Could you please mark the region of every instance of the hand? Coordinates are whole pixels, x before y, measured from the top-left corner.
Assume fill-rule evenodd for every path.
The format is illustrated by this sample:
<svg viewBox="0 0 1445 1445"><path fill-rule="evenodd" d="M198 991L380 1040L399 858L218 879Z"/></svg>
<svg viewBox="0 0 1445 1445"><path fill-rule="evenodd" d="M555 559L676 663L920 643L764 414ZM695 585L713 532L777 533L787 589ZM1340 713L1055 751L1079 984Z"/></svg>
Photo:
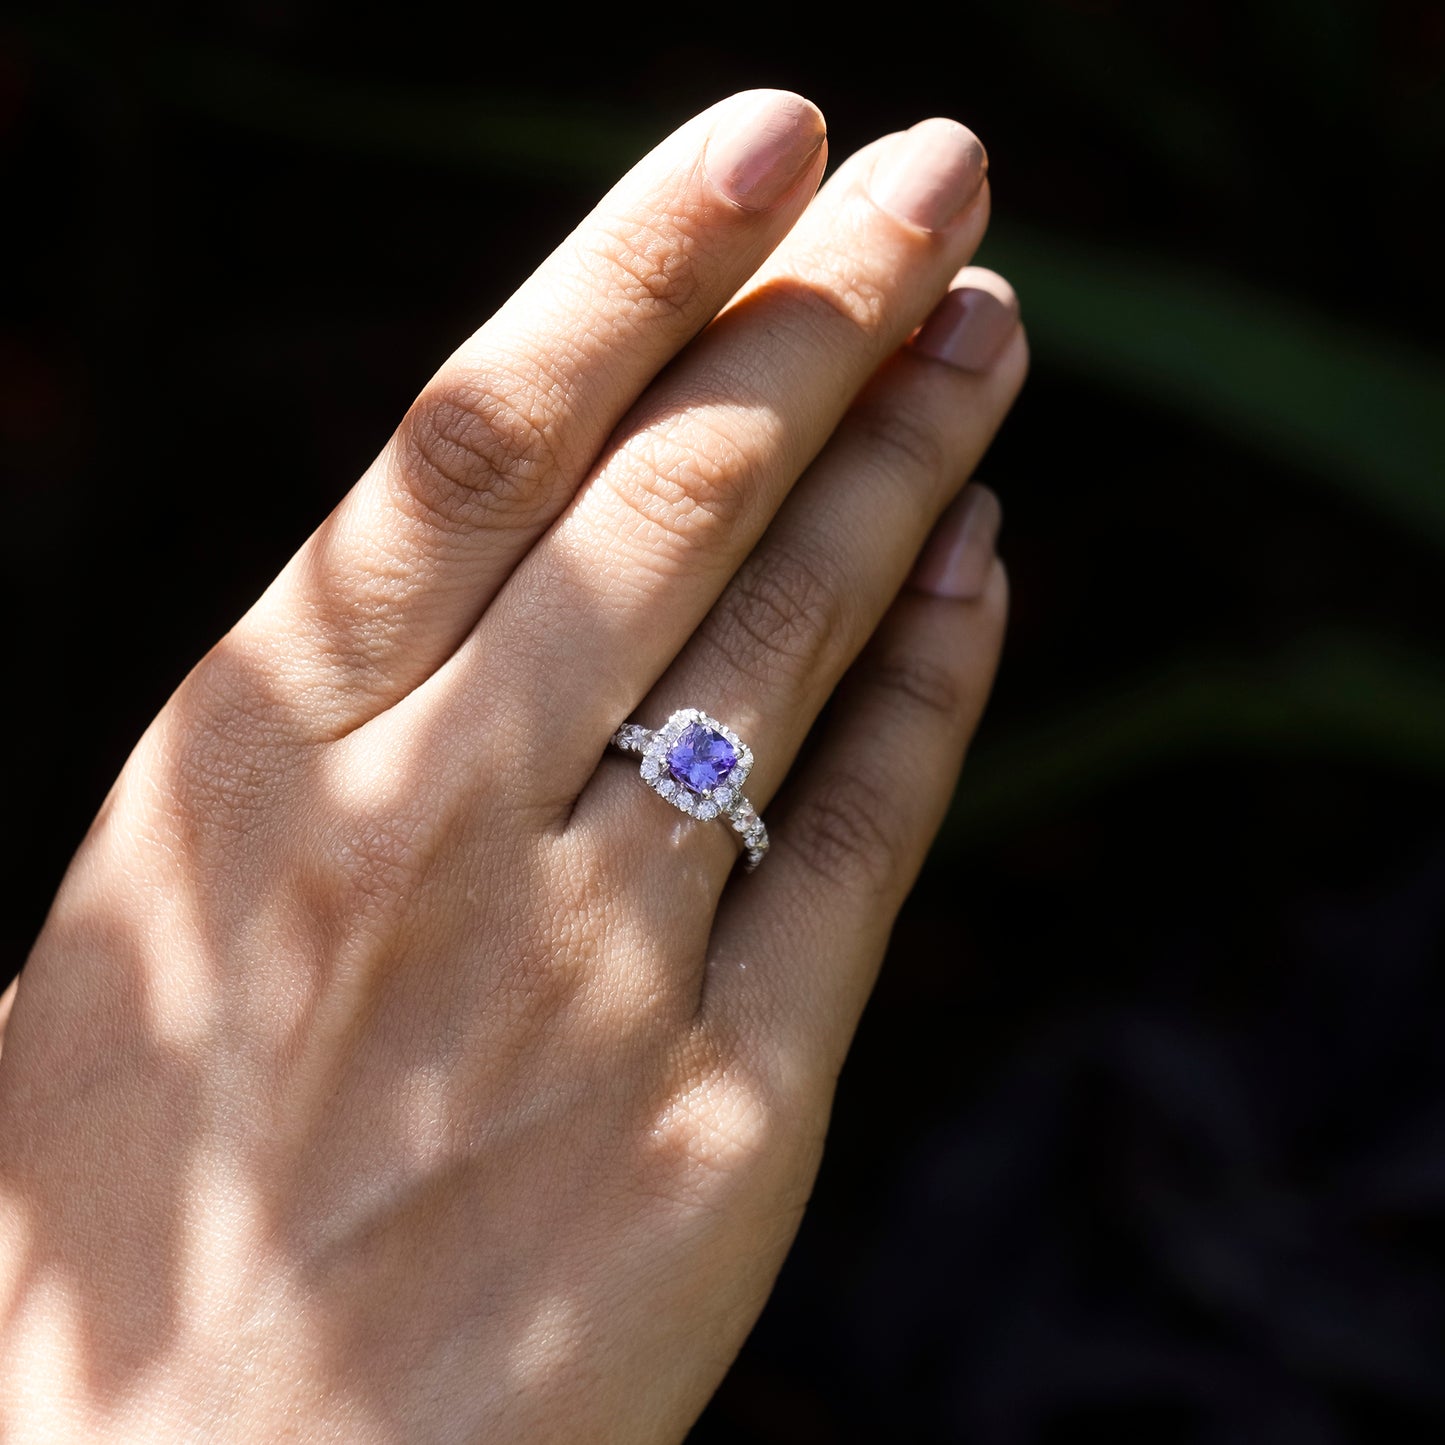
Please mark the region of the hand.
<svg viewBox="0 0 1445 1445"><path fill-rule="evenodd" d="M0 1422L6 1439L677 1440L704 1405L757 1314L798 1224L819 1158L835 1078L900 906L939 823L994 673L1007 608L994 498L967 479L1023 380L1027 350L1007 283L966 264L988 220L982 147L962 126L936 119L868 146L813 195L825 163L821 117L797 96L755 91L714 106L652 152L428 384L377 460L241 622L193 671L139 743L72 866L20 981L0 1066ZM738 839L724 821L693 821L655 795L607 740L624 719L655 727L684 705L722 719L756 752L746 791L768 820L774 846L757 873L737 869Z"/></svg>

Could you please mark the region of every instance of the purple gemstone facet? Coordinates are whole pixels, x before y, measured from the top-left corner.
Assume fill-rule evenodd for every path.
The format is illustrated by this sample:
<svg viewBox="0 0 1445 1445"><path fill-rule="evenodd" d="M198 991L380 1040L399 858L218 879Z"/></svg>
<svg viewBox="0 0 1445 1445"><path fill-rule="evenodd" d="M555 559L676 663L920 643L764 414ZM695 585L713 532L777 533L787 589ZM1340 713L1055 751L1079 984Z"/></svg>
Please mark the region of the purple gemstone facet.
<svg viewBox="0 0 1445 1445"><path fill-rule="evenodd" d="M684 730L667 754L667 767L672 776L693 791L699 793L717 786L734 769L738 756L726 739L714 730L700 723L692 723Z"/></svg>

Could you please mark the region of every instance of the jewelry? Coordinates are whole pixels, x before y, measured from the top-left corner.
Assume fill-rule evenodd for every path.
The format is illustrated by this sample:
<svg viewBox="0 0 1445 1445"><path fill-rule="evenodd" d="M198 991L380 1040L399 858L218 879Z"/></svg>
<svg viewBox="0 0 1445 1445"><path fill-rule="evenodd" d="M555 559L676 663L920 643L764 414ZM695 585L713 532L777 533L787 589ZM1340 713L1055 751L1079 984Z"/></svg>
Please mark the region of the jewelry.
<svg viewBox="0 0 1445 1445"><path fill-rule="evenodd" d="M654 731L634 724L624 724L609 741L624 752L641 755L640 776L657 794L684 813L702 821L722 817L741 838L746 850L745 863L748 872L757 867L770 847L764 823L741 790L754 762L752 752L727 726L694 707L675 711L664 726Z"/></svg>

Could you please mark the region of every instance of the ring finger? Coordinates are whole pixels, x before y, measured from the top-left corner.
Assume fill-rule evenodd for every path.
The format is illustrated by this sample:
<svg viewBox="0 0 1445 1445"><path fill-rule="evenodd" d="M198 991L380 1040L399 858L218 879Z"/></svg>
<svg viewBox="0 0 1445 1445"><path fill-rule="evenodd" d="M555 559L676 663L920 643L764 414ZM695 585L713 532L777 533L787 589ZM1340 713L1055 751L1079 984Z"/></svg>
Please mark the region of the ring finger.
<svg viewBox="0 0 1445 1445"><path fill-rule="evenodd" d="M746 784L747 795L759 809L773 796L826 700L888 610L942 508L977 464L1022 384L1028 355L1012 288L993 272L968 267L916 337L865 390L687 646L659 680L638 712L640 722L657 726L677 707L696 706L727 724L756 750L757 762ZM574 823L613 840L633 836L640 850L663 851L678 819L673 809L641 796L635 773L607 766L579 805ZM718 887L732 867L738 847L729 830L717 825L684 830L690 847L705 850L700 865ZM978 524L996 524L996 503L985 497ZM633 874L667 881L671 868L639 868Z"/></svg>

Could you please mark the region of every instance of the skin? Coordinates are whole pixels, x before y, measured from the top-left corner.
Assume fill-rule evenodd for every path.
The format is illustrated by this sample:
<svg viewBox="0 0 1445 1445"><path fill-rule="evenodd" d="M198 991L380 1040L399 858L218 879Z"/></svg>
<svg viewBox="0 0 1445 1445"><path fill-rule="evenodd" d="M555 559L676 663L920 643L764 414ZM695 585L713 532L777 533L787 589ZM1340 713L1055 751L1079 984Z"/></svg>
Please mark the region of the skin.
<svg viewBox="0 0 1445 1445"><path fill-rule="evenodd" d="M15 993L0 1008L0 1435L7 1440L675 1441L687 1432L757 1317L801 1217L818 1163L835 1080L898 911L938 826L997 666L1008 589L992 547L998 509L968 535L972 583L951 596L938 564L963 546L946 521L928 565L908 579L932 528L972 471L1024 379L1027 347L1012 309L987 369L962 370L904 345L957 278L1014 305L1002 279L965 267L987 226L988 188L975 173L954 217L931 228L897 213L898 190L948 189L939 154L978 143L937 121L879 141L843 164L822 190L821 118L797 96L751 93L708 110L647 156L427 385L382 454L246 616L194 669L138 744L71 867ZM607 739L624 719L656 726L688 704L728 721L758 756L747 789L774 837L762 868L744 875L730 829L689 820L654 796ZM758 148L812 127L814 150L782 187Z"/></svg>

